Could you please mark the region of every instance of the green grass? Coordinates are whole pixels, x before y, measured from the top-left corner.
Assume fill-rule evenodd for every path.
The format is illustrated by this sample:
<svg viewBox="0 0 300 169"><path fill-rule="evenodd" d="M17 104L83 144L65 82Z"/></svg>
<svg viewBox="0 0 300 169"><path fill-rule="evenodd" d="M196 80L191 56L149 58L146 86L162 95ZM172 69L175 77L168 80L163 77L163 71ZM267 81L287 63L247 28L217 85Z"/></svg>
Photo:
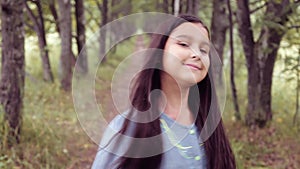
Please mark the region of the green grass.
<svg viewBox="0 0 300 169"><path fill-rule="evenodd" d="M58 83L50 84L44 83L43 81L39 81L38 83L27 80L25 90L23 120L21 140L20 144L15 146L11 149L6 149L2 147L3 150L0 154L0 164L4 164L5 168L11 168L15 167L26 168L65 168L72 162L72 158L69 153L68 146L73 137L75 138L79 136L85 138L85 142L88 141L80 129L77 121L75 112L72 105L72 98L70 93L65 93L60 90Z"/></svg>

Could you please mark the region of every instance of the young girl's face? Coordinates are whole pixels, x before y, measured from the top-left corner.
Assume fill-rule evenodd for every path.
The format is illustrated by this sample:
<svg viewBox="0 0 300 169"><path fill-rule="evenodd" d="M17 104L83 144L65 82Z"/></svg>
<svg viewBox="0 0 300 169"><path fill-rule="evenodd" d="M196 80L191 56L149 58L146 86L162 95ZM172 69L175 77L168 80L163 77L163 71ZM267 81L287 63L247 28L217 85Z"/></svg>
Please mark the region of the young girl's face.
<svg viewBox="0 0 300 169"><path fill-rule="evenodd" d="M165 46L163 58L163 68L164 72L176 80L179 85L191 86L199 82L204 79L207 74L209 67L210 63L209 54L210 47L210 43L207 30L199 23L195 23L185 22L173 30L168 39Z"/></svg>

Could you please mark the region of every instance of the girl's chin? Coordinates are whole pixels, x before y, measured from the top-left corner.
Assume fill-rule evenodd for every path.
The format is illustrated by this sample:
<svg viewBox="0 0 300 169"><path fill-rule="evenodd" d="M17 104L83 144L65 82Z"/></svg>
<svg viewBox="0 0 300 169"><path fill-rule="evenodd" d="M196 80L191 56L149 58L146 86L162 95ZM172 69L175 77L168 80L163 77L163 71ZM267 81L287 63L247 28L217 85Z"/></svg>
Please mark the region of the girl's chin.
<svg viewBox="0 0 300 169"><path fill-rule="evenodd" d="M187 87L191 87L195 85L201 81L192 80L188 80L184 82L183 85L183 86Z"/></svg>

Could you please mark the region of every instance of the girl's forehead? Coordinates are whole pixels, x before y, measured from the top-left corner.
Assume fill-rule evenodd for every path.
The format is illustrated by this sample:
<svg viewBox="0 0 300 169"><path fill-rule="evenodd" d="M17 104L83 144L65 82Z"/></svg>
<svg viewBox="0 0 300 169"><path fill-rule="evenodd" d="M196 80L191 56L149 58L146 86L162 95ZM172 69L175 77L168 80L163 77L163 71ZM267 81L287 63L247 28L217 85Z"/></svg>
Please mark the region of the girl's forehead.
<svg viewBox="0 0 300 169"><path fill-rule="evenodd" d="M194 38L203 40L208 41L209 41L208 33L207 31L201 23L197 23L185 22L177 27L171 32L170 36L171 38L184 37L189 37L194 39Z"/></svg>

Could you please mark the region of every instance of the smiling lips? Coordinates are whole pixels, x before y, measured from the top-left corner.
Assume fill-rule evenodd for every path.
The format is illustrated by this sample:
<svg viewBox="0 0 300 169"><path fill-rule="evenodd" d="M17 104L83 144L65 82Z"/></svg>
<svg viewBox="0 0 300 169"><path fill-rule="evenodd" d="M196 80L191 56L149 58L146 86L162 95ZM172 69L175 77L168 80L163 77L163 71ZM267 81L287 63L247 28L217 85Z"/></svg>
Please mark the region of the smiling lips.
<svg viewBox="0 0 300 169"><path fill-rule="evenodd" d="M201 68L193 64L184 64L187 66L192 69L197 70L201 70Z"/></svg>

